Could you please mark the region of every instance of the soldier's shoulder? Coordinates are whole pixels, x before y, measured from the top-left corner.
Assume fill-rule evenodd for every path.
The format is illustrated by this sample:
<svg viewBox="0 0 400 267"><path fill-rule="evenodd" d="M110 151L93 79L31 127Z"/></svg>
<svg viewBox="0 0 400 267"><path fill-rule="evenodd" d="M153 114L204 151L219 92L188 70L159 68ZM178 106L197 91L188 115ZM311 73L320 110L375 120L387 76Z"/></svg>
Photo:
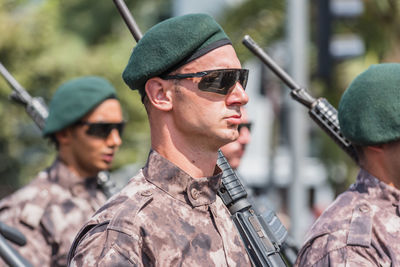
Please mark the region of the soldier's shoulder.
<svg viewBox="0 0 400 267"><path fill-rule="evenodd" d="M372 238L373 208L367 199L351 192L345 192L338 197L327 209L314 224L307 235L306 240L299 254L299 258L303 261L304 266L311 266L330 253L349 246L370 247Z"/></svg>
<svg viewBox="0 0 400 267"><path fill-rule="evenodd" d="M144 208L146 204L153 200L153 196L156 189L154 185L146 181L142 175L138 174L130 180L130 181L122 190L107 201L94 215L91 220L93 224L100 224L106 221L109 221L107 229L109 229L113 227L128 228L123 226L129 222L133 221L138 212Z"/></svg>
<svg viewBox="0 0 400 267"><path fill-rule="evenodd" d="M317 264L324 258L329 254L342 248L346 247L345 235L347 235L346 230L340 230L334 232L322 234L314 236L310 239L308 239L301 249L297 256L296 266L318 266Z"/></svg>
<svg viewBox="0 0 400 267"><path fill-rule="evenodd" d="M6 203L9 205L13 204L15 205L19 203L34 200L34 199L43 188L47 188L48 186L47 177L47 173L43 171L42 171L31 181L26 185L9 195L2 199L0 203L3 205Z"/></svg>
<svg viewBox="0 0 400 267"><path fill-rule="evenodd" d="M319 235L325 233L330 233L342 230L350 231L352 227L352 222L356 215L365 218L369 218L373 215L372 212L372 206L369 199L363 195L356 192L350 191L348 190L337 197L331 205L324 211L311 228L309 232L308 236L313 235ZM369 211L367 212L359 212L362 211Z"/></svg>
<svg viewBox="0 0 400 267"><path fill-rule="evenodd" d="M94 248L93 243L98 242L97 247L107 247L106 241L103 237L110 231L118 234L119 237L126 236L132 240L138 240L138 235L137 230L139 226L134 223L135 218L140 210L153 199L153 193L155 189L155 186L147 182L142 175L137 175L131 179L129 183L118 193L108 200L94 215L85 225L80 231L76 237L71 248L69 256L69 261L71 261L74 256L89 247ZM106 240L111 241L111 237Z"/></svg>
<svg viewBox="0 0 400 267"><path fill-rule="evenodd" d="M38 174L34 180L33 180L27 185L1 200L0 205L0 213L10 217L16 217L25 224L33 228L37 227L47 207L53 198L52 187L52 183L49 182L47 178L47 173L43 171Z"/></svg>

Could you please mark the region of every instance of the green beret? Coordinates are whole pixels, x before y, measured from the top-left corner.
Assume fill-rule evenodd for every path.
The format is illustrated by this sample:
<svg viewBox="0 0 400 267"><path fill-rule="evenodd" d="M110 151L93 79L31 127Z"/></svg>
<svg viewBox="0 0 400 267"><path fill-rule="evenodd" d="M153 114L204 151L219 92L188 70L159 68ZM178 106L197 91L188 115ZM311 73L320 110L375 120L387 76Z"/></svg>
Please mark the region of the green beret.
<svg viewBox="0 0 400 267"><path fill-rule="evenodd" d="M344 93L339 103L338 116L341 129L343 135L356 145L364 146L382 144L400 139L400 64L394 63L371 65L366 71L357 76Z"/></svg>
<svg viewBox="0 0 400 267"><path fill-rule="evenodd" d="M71 80L61 85L55 93L50 103L49 110L49 115L46 121L43 131L43 135L47 136L65 128L65 127L69 126L78 121L98 105L108 98L116 98L116 90L108 81L100 77L92 76L85 76L87 77L82 77Z"/></svg>
<svg viewBox="0 0 400 267"><path fill-rule="evenodd" d="M231 43L229 39L221 27L211 16L204 14L189 14L168 19L154 26L146 32L142 39L137 44L133 51L122 76L126 84L133 90L138 89L143 97L145 85L148 79L170 72L189 62L194 60L214 49Z"/></svg>

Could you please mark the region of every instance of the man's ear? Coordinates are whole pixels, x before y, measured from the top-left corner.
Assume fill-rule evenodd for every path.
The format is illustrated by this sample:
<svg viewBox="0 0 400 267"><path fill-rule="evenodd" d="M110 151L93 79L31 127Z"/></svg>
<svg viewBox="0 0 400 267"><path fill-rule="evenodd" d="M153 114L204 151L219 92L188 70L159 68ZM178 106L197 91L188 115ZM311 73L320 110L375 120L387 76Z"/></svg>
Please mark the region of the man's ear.
<svg viewBox="0 0 400 267"><path fill-rule="evenodd" d="M60 145L69 143L69 142L71 138L71 133L69 128L68 127L64 129L55 133L55 137Z"/></svg>
<svg viewBox="0 0 400 267"><path fill-rule="evenodd" d="M150 79L146 82L145 89L148 98L151 104L156 108L163 111L168 111L172 109L172 105L171 90L172 88L170 82L162 79L158 77L155 77Z"/></svg>

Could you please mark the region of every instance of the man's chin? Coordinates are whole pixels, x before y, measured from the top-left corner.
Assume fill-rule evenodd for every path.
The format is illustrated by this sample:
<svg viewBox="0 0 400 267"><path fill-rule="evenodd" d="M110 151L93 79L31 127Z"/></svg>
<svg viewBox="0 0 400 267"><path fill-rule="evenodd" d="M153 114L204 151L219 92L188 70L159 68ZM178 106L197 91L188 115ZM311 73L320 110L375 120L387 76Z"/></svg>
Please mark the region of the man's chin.
<svg viewBox="0 0 400 267"><path fill-rule="evenodd" d="M111 167L111 163L103 162L102 162L96 166L98 170L98 172L104 171L108 171Z"/></svg>
<svg viewBox="0 0 400 267"><path fill-rule="evenodd" d="M225 136L224 141L224 145L231 143L237 140L239 136L237 133L237 131L235 134L235 132L233 133L232 133L228 135Z"/></svg>
<svg viewBox="0 0 400 267"><path fill-rule="evenodd" d="M240 163L240 159L231 159L230 162L230 164L233 169L237 169L239 167Z"/></svg>

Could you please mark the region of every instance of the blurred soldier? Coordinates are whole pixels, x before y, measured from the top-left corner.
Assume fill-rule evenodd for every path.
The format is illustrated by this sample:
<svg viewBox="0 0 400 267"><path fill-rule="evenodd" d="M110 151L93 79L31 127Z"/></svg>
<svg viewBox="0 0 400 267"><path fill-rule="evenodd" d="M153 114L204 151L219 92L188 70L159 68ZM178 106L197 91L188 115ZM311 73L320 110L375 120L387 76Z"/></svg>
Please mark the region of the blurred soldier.
<svg viewBox="0 0 400 267"><path fill-rule="evenodd" d="M22 256L36 266L66 266L67 254L74 237L81 227L106 200L105 195L98 189L96 176L99 172L110 168L114 155L121 143L120 135L124 125L121 108L114 88L109 82L99 77L89 76L75 79L67 82L60 86L55 93L50 104L49 115L43 132L44 136L50 137L55 143L57 150L57 156L51 167L39 173L37 177L31 183L0 202L0 220L20 230L27 237L27 244L23 247L16 247Z"/></svg>
<svg viewBox="0 0 400 267"><path fill-rule="evenodd" d="M239 166L247 145L251 139L250 133L251 127L251 122L249 122L246 109L242 107L241 111L242 117L242 122L238 125L239 136L236 140L225 145L220 148L226 158L233 169L238 169Z"/></svg>
<svg viewBox="0 0 400 267"><path fill-rule="evenodd" d="M217 194L221 181L221 171L216 165L218 148L238 138L238 126L241 122L241 107L248 102L248 97L244 90L249 70L242 69L230 40L213 18L204 14L191 14L166 20L152 27L137 44L123 73L123 78L130 88L139 90L149 117L152 146L147 163L120 193L111 198L93 217L79 233L71 249L69 257L72 266L249 266L250 262L240 237L230 217L229 212Z"/></svg>
<svg viewBox="0 0 400 267"><path fill-rule="evenodd" d="M358 76L350 85L344 93L341 99L338 112L340 124L343 135L355 145L359 160L360 171L356 181L346 192L342 193L320 217L311 229L296 262L297 266L400 266L400 215L399 211L400 187L400 64L387 63L372 66Z"/></svg>

